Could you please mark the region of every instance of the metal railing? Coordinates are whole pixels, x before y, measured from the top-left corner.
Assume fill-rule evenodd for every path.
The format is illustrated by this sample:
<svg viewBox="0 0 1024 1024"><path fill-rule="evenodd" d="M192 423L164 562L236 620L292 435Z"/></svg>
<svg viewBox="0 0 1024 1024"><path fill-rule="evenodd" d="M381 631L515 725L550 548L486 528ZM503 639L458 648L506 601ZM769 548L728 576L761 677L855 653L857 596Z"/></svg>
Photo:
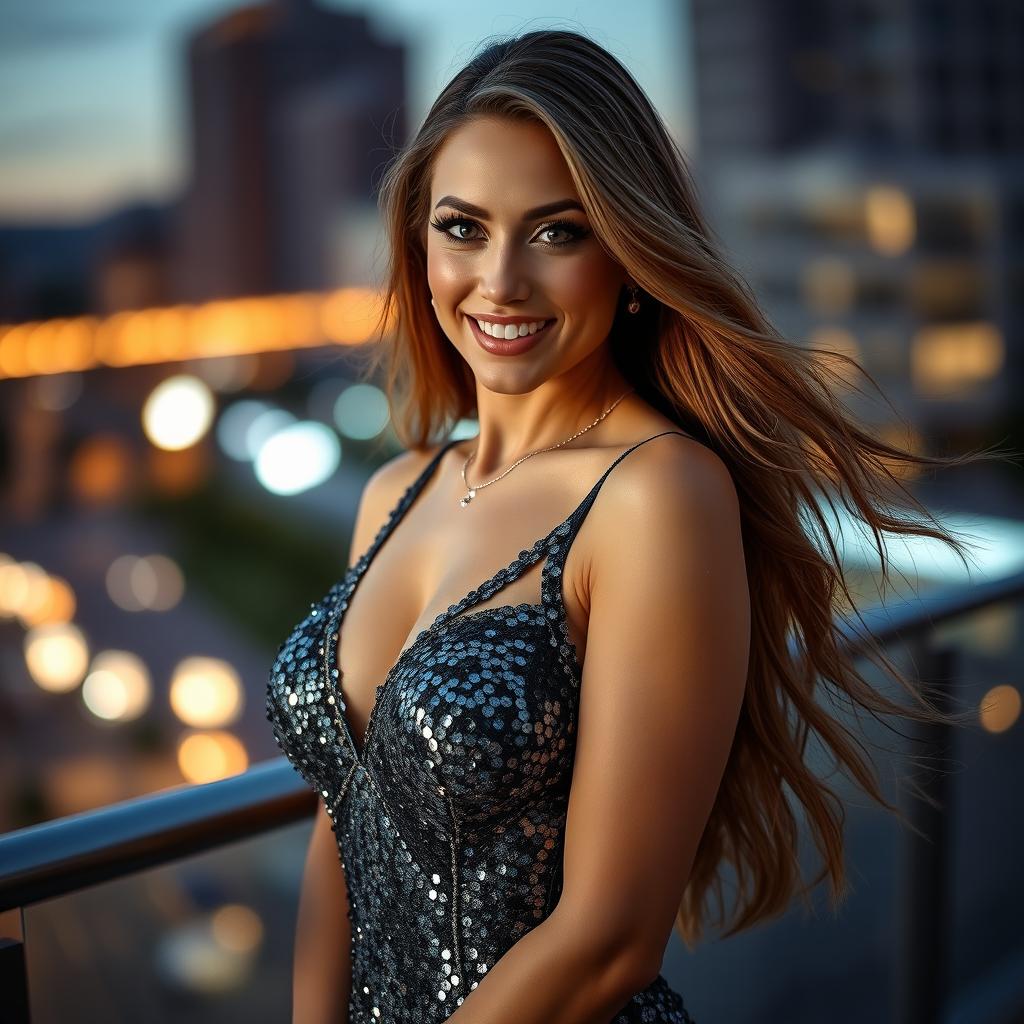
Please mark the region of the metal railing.
<svg viewBox="0 0 1024 1024"><path fill-rule="evenodd" d="M31 1021L26 964L24 910L33 904L78 892L90 886L163 865L298 822L314 813L317 797L281 755L222 781L180 787L0 835L0 1019L15 1024ZM908 831L904 838L902 901L894 1018L901 1024L922 1024L952 1017L944 985L949 920L944 872L948 821L929 804L915 799L906 810L923 837ZM957 663L955 646L933 642L938 628L980 610L1024 597L1024 572L1000 580L939 591L898 605L868 609L861 617L878 644L911 643L921 682L954 679ZM859 653L858 627L847 622L840 624L850 652ZM941 728L922 738L930 749L943 750L947 739ZM943 776L938 773L928 794L942 799ZM1024 991L1017 985L1006 999L1024 999Z"/></svg>

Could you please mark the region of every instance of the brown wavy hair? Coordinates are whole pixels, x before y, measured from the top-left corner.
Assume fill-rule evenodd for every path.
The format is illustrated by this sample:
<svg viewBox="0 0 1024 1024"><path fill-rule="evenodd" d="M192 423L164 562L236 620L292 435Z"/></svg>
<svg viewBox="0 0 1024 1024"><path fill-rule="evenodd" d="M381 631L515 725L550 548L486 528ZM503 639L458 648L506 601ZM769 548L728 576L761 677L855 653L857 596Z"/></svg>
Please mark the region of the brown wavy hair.
<svg viewBox="0 0 1024 1024"><path fill-rule="evenodd" d="M988 454L941 458L900 449L874 436L847 413L840 395L858 373L878 385L849 355L792 344L775 332L746 284L723 259L700 210L686 160L646 95L625 67L599 44L571 30L541 30L503 39L485 47L444 87L417 132L384 170L379 199L390 249L376 344L368 347L368 375L384 381L397 437L408 448L423 449L476 411L473 373L443 334L432 310L425 266L432 165L440 147L454 130L478 115L540 122L556 139L597 237L639 286L641 313L626 315L624 294L608 337L616 364L644 400L706 444L727 463L739 495L748 583L752 601L750 658L745 696L727 766L674 925L691 950L702 936L706 908L716 896L718 926L726 924L720 869L725 860L734 868L738 897L727 936L784 912L797 892L810 905L809 890L828 875L834 912L848 891L843 855L844 804L837 793L807 767L804 757L811 733L865 792L906 822L898 807L886 800L859 738L816 700L820 690L854 710L957 724L973 715L943 711L889 661L865 627L859 639L868 658L897 680L915 702L910 706L886 698L857 672L838 619L856 605L818 498L833 506L836 498L870 528L881 559L883 584L890 577L883 534L922 535L950 544L966 564L962 542L945 530L898 479L911 468L962 464ZM786 788L802 806L809 831L823 859L822 871L802 889L797 858L798 822ZM825 544L816 546L801 520L807 511ZM921 515L917 522L900 511L899 496Z"/></svg>

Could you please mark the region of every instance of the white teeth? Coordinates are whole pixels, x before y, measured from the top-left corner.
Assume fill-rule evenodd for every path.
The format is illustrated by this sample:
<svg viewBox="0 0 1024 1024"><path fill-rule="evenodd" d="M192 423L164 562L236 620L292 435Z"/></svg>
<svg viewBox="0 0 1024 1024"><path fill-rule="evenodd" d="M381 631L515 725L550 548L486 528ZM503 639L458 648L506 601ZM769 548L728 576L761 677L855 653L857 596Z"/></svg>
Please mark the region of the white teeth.
<svg viewBox="0 0 1024 1024"><path fill-rule="evenodd" d="M490 336L506 340L511 340L529 334L534 334L549 321L542 321L518 324L510 324L504 325L491 323L474 318L482 331Z"/></svg>

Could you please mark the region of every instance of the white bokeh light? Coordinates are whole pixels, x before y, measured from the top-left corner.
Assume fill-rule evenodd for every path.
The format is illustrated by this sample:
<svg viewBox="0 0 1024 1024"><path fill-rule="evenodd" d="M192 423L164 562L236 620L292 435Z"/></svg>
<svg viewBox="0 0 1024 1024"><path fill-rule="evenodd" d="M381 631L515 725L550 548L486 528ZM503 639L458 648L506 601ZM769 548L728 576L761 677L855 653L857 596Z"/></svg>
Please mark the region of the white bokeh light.
<svg viewBox="0 0 1024 1024"><path fill-rule="evenodd" d="M141 658L129 651L117 650L107 650L98 652L82 685L82 698L89 711L98 718L109 721L128 721L139 717L150 704L152 690L149 671Z"/></svg>
<svg viewBox="0 0 1024 1024"><path fill-rule="evenodd" d="M204 656L192 656L182 660L174 670L170 686L170 702L175 714L185 724L198 728L218 728L234 722L242 711L243 697L240 677L235 669L222 659Z"/></svg>
<svg viewBox="0 0 1024 1024"><path fill-rule="evenodd" d="M296 494L316 486L328 479L338 466L341 456L341 446L336 434L323 424L307 421L293 424L277 432L265 442L256 458L254 467L258 481L270 492L282 495Z"/></svg>
<svg viewBox="0 0 1024 1024"><path fill-rule="evenodd" d="M24 652L27 667L34 681L41 689L52 692L67 692L77 687L82 680L88 666L89 656L88 644L81 629L71 622L40 625L29 630L24 637Z"/></svg>
<svg viewBox="0 0 1024 1024"><path fill-rule="evenodd" d="M150 441L158 448L174 451L188 448L205 435L212 422L215 409L214 397L208 385L196 377L182 374L168 378L155 387L146 400L142 413L143 428Z"/></svg>

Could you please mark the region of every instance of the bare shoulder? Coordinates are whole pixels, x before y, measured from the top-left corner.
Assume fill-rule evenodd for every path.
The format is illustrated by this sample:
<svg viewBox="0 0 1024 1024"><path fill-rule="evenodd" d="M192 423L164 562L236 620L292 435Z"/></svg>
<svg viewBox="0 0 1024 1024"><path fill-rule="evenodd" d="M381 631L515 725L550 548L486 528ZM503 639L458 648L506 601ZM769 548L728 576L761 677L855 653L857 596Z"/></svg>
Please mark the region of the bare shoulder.
<svg viewBox="0 0 1024 1024"><path fill-rule="evenodd" d="M720 550L724 546L737 547L741 536L740 503L730 469L718 455L699 441L676 434L668 434L650 440L631 451L610 473L588 518L593 520L588 548L592 568L597 574L608 553L622 550L625 537L634 555L654 558L658 550L671 557L671 548L705 545Z"/></svg>
<svg viewBox="0 0 1024 1024"><path fill-rule="evenodd" d="M439 446L432 446L425 449L411 449L403 451L384 462L370 476L362 490L351 542L350 564L369 548L377 532L407 489L416 479L437 451Z"/></svg>
<svg viewBox="0 0 1024 1024"><path fill-rule="evenodd" d="M401 452L386 461L375 470L365 485L364 494L370 501L382 500L393 505L405 490L409 487L435 454L439 446L434 445L421 450L411 449Z"/></svg>
<svg viewBox="0 0 1024 1024"><path fill-rule="evenodd" d="M721 512L739 503L731 472L723 460L707 446L692 438L677 434L666 434L651 439L629 452L612 471L602 488L602 501L595 504L594 514L598 514L598 505L622 513L634 505L638 510L649 509L653 515L660 509L669 512L680 509L678 504L697 505L713 512Z"/></svg>

